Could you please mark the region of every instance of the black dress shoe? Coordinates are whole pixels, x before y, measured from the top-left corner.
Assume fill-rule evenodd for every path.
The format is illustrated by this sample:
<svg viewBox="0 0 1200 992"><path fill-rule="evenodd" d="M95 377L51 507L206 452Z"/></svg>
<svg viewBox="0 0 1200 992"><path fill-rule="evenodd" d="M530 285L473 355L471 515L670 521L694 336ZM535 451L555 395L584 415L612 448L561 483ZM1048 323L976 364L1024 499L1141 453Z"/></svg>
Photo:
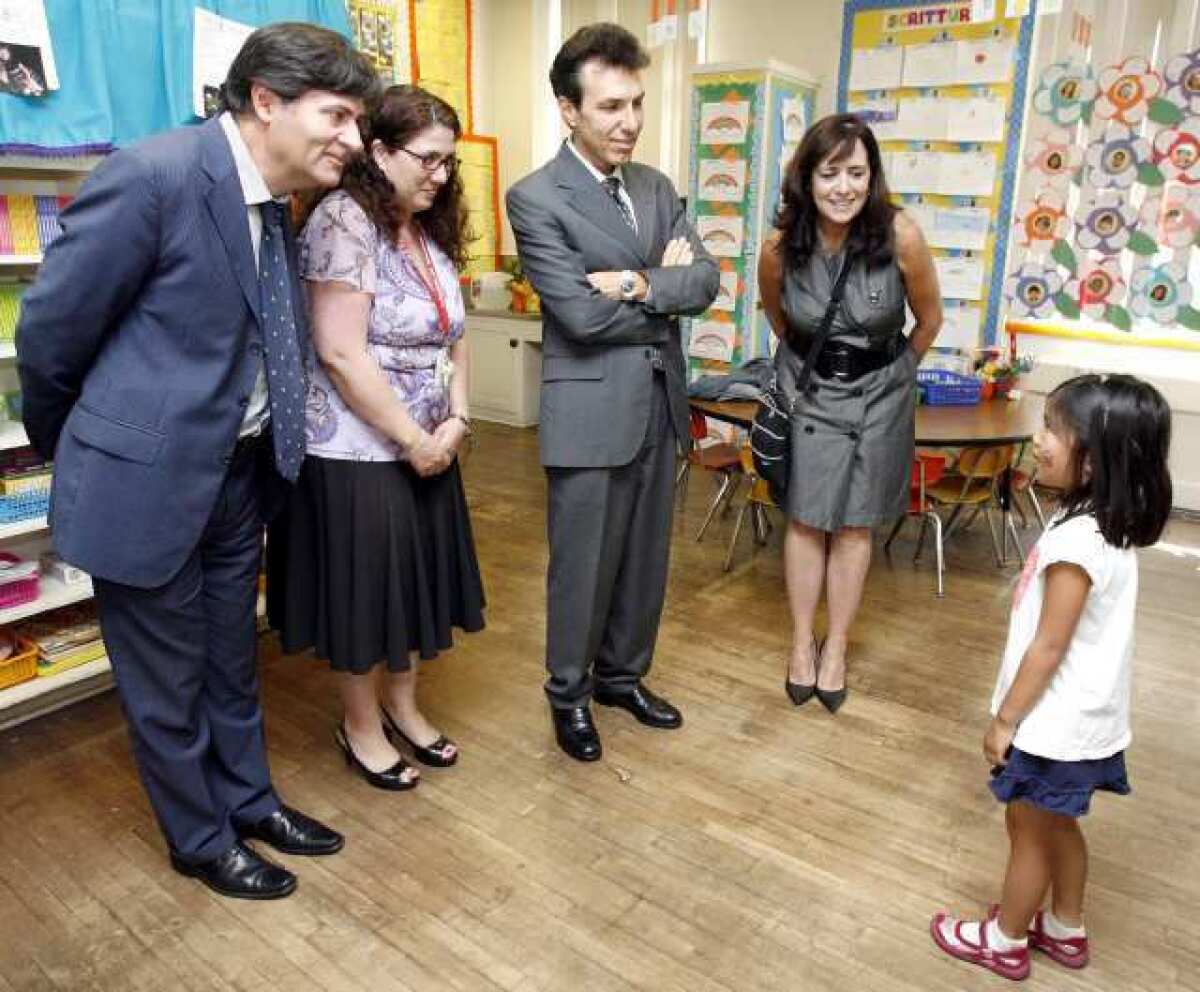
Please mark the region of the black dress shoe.
<svg viewBox="0 0 1200 992"><path fill-rule="evenodd" d="M354 752L343 727L339 726L335 731L335 739L344 754L347 765L355 769L371 786L390 791L405 791L416 787L419 782L419 777L404 777L412 766L402 758L389 768L381 772L375 772L362 763Z"/></svg>
<svg viewBox="0 0 1200 992"><path fill-rule="evenodd" d="M186 876L197 878L215 892L227 897L257 900L281 899L291 894L297 886L296 876L283 867L268 862L244 844L238 842L215 859L202 863L188 863L172 850L170 855L171 863L176 871Z"/></svg>
<svg viewBox="0 0 1200 992"><path fill-rule="evenodd" d="M588 762L598 760L602 754L601 742L593 722L589 709L585 706L566 709L552 707L553 722L557 743L564 752L579 761Z"/></svg>
<svg viewBox="0 0 1200 992"><path fill-rule="evenodd" d="M616 690L599 686L595 690L593 696L595 702L601 705L618 707L627 710L642 724L660 729L673 729L682 726L682 716L679 710L663 698L653 693L641 683L637 683L632 688Z"/></svg>
<svg viewBox="0 0 1200 992"><path fill-rule="evenodd" d="M335 854L344 847L344 836L312 818L285 805L281 805L279 810L254 824L239 828L239 834L244 839L256 839L266 842L282 853L295 855L314 856Z"/></svg>

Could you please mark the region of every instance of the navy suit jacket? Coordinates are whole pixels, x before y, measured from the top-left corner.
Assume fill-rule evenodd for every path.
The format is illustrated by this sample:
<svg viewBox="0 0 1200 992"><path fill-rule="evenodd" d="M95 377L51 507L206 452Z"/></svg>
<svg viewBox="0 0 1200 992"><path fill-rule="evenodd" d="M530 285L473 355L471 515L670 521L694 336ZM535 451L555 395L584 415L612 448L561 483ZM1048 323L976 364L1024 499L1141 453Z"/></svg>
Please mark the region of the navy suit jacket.
<svg viewBox="0 0 1200 992"><path fill-rule="evenodd" d="M34 286L25 294L17 337L24 420L32 445L55 462L50 521L54 547L64 559L103 579L143 588L159 586L173 577L199 542L226 473L259 366L258 280L243 194L230 147L217 119L172 131L113 154L95 170L61 218L63 233L49 249ZM305 305L297 277L292 285L300 348L307 348ZM266 476L268 506L283 492L282 480L271 471ZM295 277L295 242L289 229L286 241Z"/></svg>

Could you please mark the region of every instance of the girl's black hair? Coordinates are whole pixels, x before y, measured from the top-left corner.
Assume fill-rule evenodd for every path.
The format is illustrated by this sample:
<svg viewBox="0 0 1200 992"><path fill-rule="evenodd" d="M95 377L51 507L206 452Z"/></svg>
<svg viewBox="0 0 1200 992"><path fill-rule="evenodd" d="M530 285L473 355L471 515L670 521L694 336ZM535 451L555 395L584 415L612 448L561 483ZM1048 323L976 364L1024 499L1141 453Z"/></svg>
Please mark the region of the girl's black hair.
<svg viewBox="0 0 1200 992"><path fill-rule="evenodd" d="M1095 516L1105 541L1120 548L1149 546L1157 541L1165 527L1172 504L1172 484L1168 468L1171 422L1170 408L1158 390L1136 377L1120 374L1106 375L1085 374L1063 382L1048 395L1046 411L1047 424L1053 432L1068 434L1073 446L1073 483L1063 495L1064 520L1089 513Z"/></svg>
<svg viewBox="0 0 1200 992"><path fill-rule="evenodd" d="M887 264L894 256L893 220L898 210L892 205L877 141L868 125L854 114L837 114L823 117L808 130L786 168L782 192L782 201L773 223L781 233L781 247L785 265L792 270L802 269L818 246L818 209L811 189L814 171L827 159L840 162L851 156L860 141L866 153L870 174L866 200L862 209L851 222L846 247L850 255L863 255L871 268Z"/></svg>

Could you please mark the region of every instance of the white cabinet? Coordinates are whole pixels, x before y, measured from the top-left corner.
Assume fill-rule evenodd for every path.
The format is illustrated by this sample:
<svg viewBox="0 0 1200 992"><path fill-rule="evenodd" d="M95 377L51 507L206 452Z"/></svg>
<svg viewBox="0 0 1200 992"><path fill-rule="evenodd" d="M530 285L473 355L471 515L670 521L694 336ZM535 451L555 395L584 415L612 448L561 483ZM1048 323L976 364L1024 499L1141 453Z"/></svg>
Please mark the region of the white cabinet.
<svg viewBox="0 0 1200 992"><path fill-rule="evenodd" d="M108 658L102 657L51 676L40 677L0 690L0 730L111 687L112 677ZM73 193L84 176L100 159L49 159L22 157L0 157L0 192L61 195ZM92 597L91 581L67 585L49 576L42 576L38 600L0 610L0 626ZM23 557L35 558L50 545L45 516L0 525L0 547ZM25 254L0 254L0 281L28 280L35 274L41 255ZM16 350L9 341L0 343L0 391L18 387L15 364ZM18 422L0 421L0 449L17 448L29 443L23 427Z"/></svg>
<svg viewBox="0 0 1200 992"><path fill-rule="evenodd" d="M527 427L537 423L541 372L541 323L539 318L477 311L468 313L466 334L470 359L470 382L469 395L471 416L476 419L493 421L516 427Z"/></svg>

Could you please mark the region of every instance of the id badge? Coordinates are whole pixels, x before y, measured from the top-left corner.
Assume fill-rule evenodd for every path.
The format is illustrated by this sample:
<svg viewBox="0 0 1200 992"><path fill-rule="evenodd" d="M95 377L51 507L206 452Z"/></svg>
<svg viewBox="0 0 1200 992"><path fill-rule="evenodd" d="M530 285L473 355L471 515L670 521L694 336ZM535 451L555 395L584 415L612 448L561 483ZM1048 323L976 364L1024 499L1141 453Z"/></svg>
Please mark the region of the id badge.
<svg viewBox="0 0 1200 992"><path fill-rule="evenodd" d="M439 352L435 368L435 378L440 387L444 390L449 390L454 373L454 366L447 349L444 349Z"/></svg>

